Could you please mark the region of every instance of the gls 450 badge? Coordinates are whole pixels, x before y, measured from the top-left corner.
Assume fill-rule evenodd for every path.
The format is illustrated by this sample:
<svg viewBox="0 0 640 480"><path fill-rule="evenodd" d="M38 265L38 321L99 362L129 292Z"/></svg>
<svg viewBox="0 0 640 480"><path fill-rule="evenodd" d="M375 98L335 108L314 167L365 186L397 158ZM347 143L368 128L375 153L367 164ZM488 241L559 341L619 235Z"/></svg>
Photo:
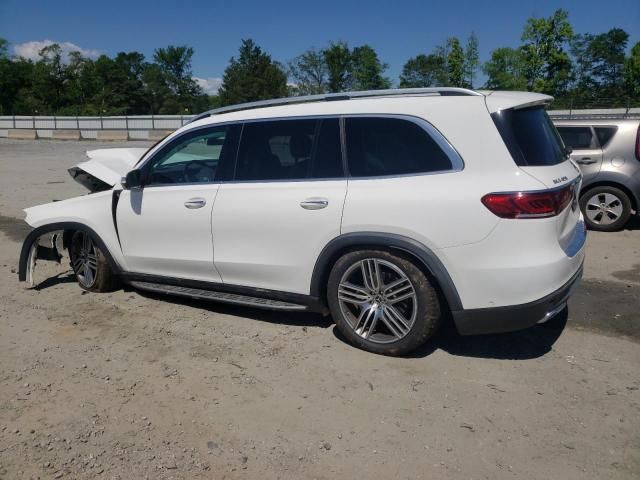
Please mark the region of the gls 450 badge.
<svg viewBox="0 0 640 480"><path fill-rule="evenodd" d="M555 184L559 184L564 182L568 180L568 177L566 176L562 176L562 177L554 179L553 178L553 183Z"/></svg>

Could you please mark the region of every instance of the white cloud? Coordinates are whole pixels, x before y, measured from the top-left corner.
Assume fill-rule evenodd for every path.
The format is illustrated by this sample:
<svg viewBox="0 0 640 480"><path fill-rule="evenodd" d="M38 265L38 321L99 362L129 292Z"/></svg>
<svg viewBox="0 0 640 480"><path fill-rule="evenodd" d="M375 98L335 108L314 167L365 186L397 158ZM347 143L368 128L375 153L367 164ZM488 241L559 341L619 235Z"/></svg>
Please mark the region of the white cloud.
<svg viewBox="0 0 640 480"><path fill-rule="evenodd" d="M203 78L194 76L193 79L204 91L206 93L210 95L216 95L219 89L222 84L222 78L218 77L213 77Z"/></svg>
<svg viewBox="0 0 640 480"><path fill-rule="evenodd" d="M61 47L63 61L67 61L69 57L69 52L78 51L85 57L92 58L97 58L102 52L91 49L84 49L73 43L69 42L55 42L51 40L45 40L41 41L32 41L13 45L13 51L16 56L34 60L39 60L39 53L43 48L56 43Z"/></svg>

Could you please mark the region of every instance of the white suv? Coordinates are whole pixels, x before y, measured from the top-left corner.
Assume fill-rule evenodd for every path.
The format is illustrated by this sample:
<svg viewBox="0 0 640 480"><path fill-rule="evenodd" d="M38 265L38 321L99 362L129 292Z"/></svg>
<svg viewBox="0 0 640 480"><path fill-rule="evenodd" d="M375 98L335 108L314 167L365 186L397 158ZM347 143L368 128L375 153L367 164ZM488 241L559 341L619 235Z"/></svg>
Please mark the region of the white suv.
<svg viewBox="0 0 640 480"><path fill-rule="evenodd" d="M402 355L425 343L449 312L461 335L516 330L544 321L563 308L581 275L584 256L585 228L577 201L581 177L543 108L552 97L522 92L481 92L450 88L363 92L282 99L209 111L149 149L110 149L88 152L90 160L71 169L69 173L93 192L89 195L26 209L28 223L35 228L22 246L19 279L32 282L35 259L60 259L58 248L68 248L73 269L82 288L95 292L113 288L118 279L139 289L273 309L329 312L342 333L352 344L375 353ZM56 231L49 248L37 239Z"/></svg>

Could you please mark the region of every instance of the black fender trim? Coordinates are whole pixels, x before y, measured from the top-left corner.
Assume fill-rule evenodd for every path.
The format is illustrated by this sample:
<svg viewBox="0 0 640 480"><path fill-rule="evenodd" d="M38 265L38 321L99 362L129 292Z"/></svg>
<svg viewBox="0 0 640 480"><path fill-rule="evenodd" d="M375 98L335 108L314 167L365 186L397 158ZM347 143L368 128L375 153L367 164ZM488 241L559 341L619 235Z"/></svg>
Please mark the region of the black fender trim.
<svg viewBox="0 0 640 480"><path fill-rule="evenodd" d="M23 243L20 256L18 277L21 282L26 281L26 274L29 252L33 244L43 235L55 231L60 231L75 230L82 231L90 235L107 258L110 267L114 273L121 274L121 269L100 237L93 229L83 224L76 222L57 222L40 226L32 230L27 236Z"/></svg>
<svg viewBox="0 0 640 480"><path fill-rule="evenodd" d="M340 252L346 249L380 247L403 252L417 258L437 282L446 300L451 311L463 310L458 292L448 272L440 260L432 250L416 240L397 234L381 232L354 232L340 235L328 243L321 252L314 267L311 281L310 294L317 298L323 298L325 288L329 273Z"/></svg>

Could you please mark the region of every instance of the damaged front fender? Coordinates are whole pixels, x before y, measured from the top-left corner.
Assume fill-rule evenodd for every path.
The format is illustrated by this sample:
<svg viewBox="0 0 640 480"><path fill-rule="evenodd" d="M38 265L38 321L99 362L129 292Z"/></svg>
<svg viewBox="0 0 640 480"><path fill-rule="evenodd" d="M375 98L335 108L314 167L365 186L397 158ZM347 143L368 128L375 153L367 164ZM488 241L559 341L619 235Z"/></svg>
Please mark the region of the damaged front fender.
<svg viewBox="0 0 640 480"><path fill-rule="evenodd" d="M35 287L36 285L34 273L37 261L38 260L46 260L55 262L59 264L61 263L62 257L58 249L58 241L60 238L60 232L55 232L50 237L50 247L45 246L40 244L40 239L45 235L49 235L49 233L39 236L36 238L28 249L28 252L25 267L20 269L20 273L24 271L24 280L19 273L19 277L21 281L25 281L29 287Z"/></svg>
<svg viewBox="0 0 640 480"><path fill-rule="evenodd" d="M119 273L121 271L120 267L111 255L106 246L94 230L83 224L72 222L59 222L40 226L31 231L26 238L23 243L20 255L18 277L20 282L27 282L30 287L35 286L34 276L34 272L37 260L48 260L60 263L62 256L58 249L62 238L63 249L67 247L64 233L75 231L82 231L91 236L94 241L103 252L113 272ZM41 245L40 242L43 237L51 234L50 246ZM60 232L64 232L61 238Z"/></svg>

